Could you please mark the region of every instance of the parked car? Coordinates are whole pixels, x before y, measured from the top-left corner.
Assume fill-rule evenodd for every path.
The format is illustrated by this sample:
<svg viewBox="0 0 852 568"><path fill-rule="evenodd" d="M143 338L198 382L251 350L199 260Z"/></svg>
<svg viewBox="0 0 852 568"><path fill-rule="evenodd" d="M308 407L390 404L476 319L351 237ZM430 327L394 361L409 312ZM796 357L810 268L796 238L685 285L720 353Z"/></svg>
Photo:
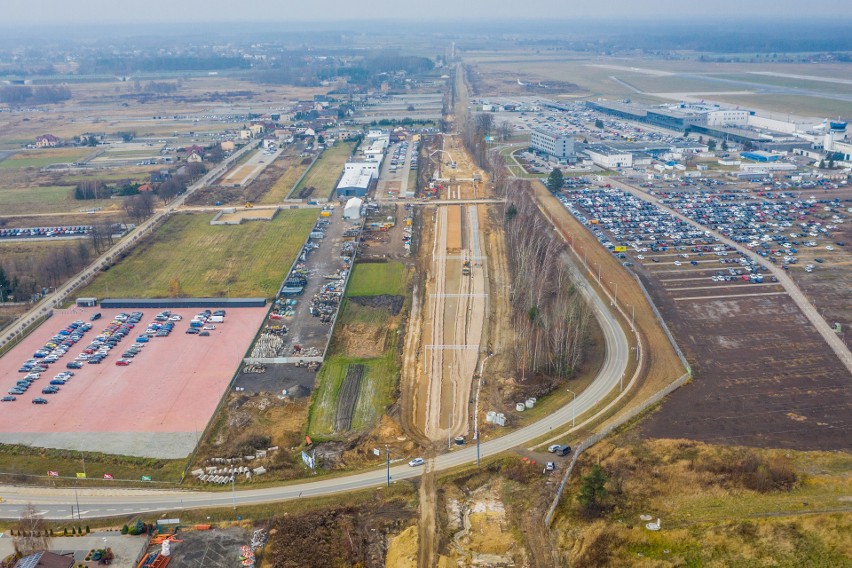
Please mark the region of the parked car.
<svg viewBox="0 0 852 568"><path fill-rule="evenodd" d="M8 402L15 401L17 400L16 396L10 395L6 396L5 396L0 399L3 402Z"/></svg>
<svg viewBox="0 0 852 568"><path fill-rule="evenodd" d="M44 398L40 397L36 398L35 397L32 401L33 404L48 404L48 400Z"/></svg>

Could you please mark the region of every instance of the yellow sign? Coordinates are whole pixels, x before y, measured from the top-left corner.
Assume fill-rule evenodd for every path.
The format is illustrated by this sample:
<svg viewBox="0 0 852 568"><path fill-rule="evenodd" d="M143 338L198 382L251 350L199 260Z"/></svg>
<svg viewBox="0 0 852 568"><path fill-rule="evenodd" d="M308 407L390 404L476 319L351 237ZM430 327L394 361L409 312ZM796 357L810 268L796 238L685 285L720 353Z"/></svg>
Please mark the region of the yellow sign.
<svg viewBox="0 0 852 568"><path fill-rule="evenodd" d="M77 474L76 472L76 477L80 479L85 479L86 477L86 473L82 473L78 472Z"/></svg>
<svg viewBox="0 0 852 568"><path fill-rule="evenodd" d="M625 252L627 251L627 247L625 246L615 246L614 249L615 252Z"/></svg>

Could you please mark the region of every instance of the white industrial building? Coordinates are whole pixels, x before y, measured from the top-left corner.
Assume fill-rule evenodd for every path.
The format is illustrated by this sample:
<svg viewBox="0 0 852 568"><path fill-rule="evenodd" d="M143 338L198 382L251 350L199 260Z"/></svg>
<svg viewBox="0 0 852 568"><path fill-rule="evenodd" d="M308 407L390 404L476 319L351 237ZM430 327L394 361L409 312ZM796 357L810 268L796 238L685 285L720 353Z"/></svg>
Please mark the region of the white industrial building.
<svg viewBox="0 0 852 568"><path fill-rule="evenodd" d="M606 145L591 145L586 147L585 151L596 165L607 169L628 168L633 166L633 156L631 152L614 148Z"/></svg>
<svg viewBox="0 0 852 568"><path fill-rule="evenodd" d="M345 172L352 170L359 170L371 172L373 173L374 177L378 177L381 165L381 161L350 161L345 163L344 168Z"/></svg>
<svg viewBox="0 0 852 568"><path fill-rule="evenodd" d="M533 129L531 136L530 146L534 150L539 151L562 160L574 155L574 139L570 136L561 133L549 131L541 129Z"/></svg>
<svg viewBox="0 0 852 568"><path fill-rule="evenodd" d="M374 175L372 170L356 169L344 170L343 176L337 186L336 190L338 198L351 197L364 197L370 188Z"/></svg>
<svg viewBox="0 0 852 568"><path fill-rule="evenodd" d="M344 207L343 216L344 219L352 220L356 220L360 218L361 208L363 204L363 200L357 197L353 197L347 201Z"/></svg>

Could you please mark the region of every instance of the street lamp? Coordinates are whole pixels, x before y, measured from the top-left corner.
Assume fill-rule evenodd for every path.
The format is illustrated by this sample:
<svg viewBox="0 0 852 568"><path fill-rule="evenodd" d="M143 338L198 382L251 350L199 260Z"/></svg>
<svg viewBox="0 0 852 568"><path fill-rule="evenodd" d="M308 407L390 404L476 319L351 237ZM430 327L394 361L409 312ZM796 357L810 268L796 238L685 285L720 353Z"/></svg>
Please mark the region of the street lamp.
<svg viewBox="0 0 852 568"><path fill-rule="evenodd" d="M576 393L570 389L566 389L567 391L573 395L572 402L572 428L576 427L575 426L576 410Z"/></svg>
<svg viewBox="0 0 852 568"><path fill-rule="evenodd" d="M612 285L613 284L615 285L615 289L614 304L617 306L618 285L618 282L612 282L611 280L610 284Z"/></svg>
<svg viewBox="0 0 852 568"><path fill-rule="evenodd" d="M636 329L634 328L635 314L635 308L636 307L631 304L627 304L631 309L631 323L630 321L631 326L631 330L632 332Z"/></svg>

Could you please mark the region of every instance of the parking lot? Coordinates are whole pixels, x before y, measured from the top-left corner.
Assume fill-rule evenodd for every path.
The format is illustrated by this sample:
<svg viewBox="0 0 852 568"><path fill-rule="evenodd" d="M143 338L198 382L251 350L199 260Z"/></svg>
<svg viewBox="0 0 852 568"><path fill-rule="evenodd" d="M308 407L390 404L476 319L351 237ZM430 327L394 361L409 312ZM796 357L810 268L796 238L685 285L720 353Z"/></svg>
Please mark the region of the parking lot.
<svg viewBox="0 0 852 568"><path fill-rule="evenodd" d="M646 435L665 438L684 437L712 442L806 449L839 449L848 446L852 400L852 390L846 369L796 305L761 265L652 204L621 190L574 183L559 199L613 254L640 277L693 367L694 381L672 394L660 410L652 415L641 428ZM679 196L678 207L721 229L729 227L732 235L751 238L752 226L738 227L737 207L704 209L690 205L704 203L700 195ZM774 217L765 216L760 243L770 243L766 258L777 256L771 251L786 239L771 226L788 213L776 211ZM828 235L817 230L817 236L806 236L825 248ZM774 209L776 202L770 200L766 210Z"/></svg>
<svg viewBox="0 0 852 568"><path fill-rule="evenodd" d="M96 449L105 453L179 459L190 453L220 400L266 312L264 308L229 309L222 323L207 324L209 336L185 333L198 309L174 309L171 313L182 318L168 336L154 334L146 343L136 343L149 325L161 310L143 310L141 321L96 364L87 363L99 350L81 357L79 368L68 370L68 364L82 355L94 338L112 325L115 317L122 312L129 313L136 310L104 310L88 309L60 310L0 360L4 395L29 373L21 371L23 364L51 342L51 338L78 321L92 326L67 352L48 367L17 400L2 402L0 417L0 442L80 450ZM43 393L55 376L65 370L75 373L65 384L57 384L58 391L50 394ZM124 356L134 344L144 345L134 357ZM96 311L103 316L94 322L89 320ZM47 400L45 404L32 404L35 397Z"/></svg>

